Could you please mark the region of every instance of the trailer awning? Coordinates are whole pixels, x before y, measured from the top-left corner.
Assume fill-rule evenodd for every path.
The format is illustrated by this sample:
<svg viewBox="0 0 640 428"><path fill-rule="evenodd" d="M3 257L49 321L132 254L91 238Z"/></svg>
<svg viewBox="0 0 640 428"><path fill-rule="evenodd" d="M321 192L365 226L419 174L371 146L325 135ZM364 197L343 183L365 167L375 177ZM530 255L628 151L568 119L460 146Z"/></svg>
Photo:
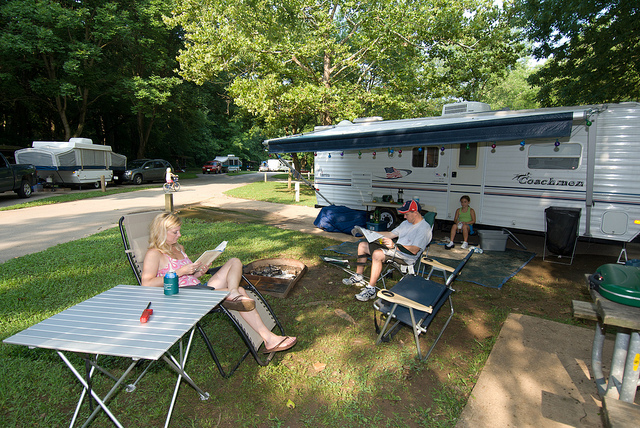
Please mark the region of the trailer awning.
<svg viewBox="0 0 640 428"><path fill-rule="evenodd" d="M504 112L494 112L491 116L478 115L470 117L462 117L452 118L442 117L361 123L354 123L341 124L305 134L273 139L265 141L270 153L315 152L337 150L353 150L442 145L515 140L538 138L560 138L570 135L575 112L566 112L509 116Z"/></svg>

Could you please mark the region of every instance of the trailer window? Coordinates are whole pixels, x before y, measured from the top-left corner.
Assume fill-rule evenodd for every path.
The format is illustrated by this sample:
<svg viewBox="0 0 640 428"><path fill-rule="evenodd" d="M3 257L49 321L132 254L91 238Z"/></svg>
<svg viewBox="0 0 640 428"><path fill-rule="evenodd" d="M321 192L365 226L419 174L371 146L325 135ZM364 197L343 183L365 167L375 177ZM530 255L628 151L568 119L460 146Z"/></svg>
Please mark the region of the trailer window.
<svg viewBox="0 0 640 428"><path fill-rule="evenodd" d="M575 143L562 143L557 148L553 142L548 144L533 144L529 146L528 159L528 169L551 169L574 170L579 167L581 157L582 145Z"/></svg>
<svg viewBox="0 0 640 428"><path fill-rule="evenodd" d="M425 167L434 168L438 166L439 153L439 149L436 147L415 147L412 151L412 167Z"/></svg>
<svg viewBox="0 0 640 428"><path fill-rule="evenodd" d="M477 143L467 143L465 144L460 144L459 153L459 158L458 163L459 167L477 167Z"/></svg>

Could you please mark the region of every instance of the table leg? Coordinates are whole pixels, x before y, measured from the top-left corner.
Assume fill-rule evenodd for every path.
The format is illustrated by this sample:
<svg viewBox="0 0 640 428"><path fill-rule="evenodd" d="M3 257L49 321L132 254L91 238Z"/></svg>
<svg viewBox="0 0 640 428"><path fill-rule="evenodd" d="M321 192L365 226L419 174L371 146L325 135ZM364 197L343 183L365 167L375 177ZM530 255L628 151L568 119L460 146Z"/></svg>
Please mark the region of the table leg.
<svg viewBox="0 0 640 428"><path fill-rule="evenodd" d="M627 355L623 378L622 387L620 391L620 400L630 403L634 403L636 392L638 386L640 359L640 334L634 331L631 335Z"/></svg>
<svg viewBox="0 0 640 428"><path fill-rule="evenodd" d="M137 364L137 361L133 361L127 369L122 375L119 379L117 379L115 384L108 392L102 400L106 403L110 399L113 394L123 382L131 371ZM87 426L93 420L100 410L100 407L96 408L93 411L87 420L83 425L83 428ZM105 371L99 367L97 368L101 371ZM110 374L109 373L109 377L116 378Z"/></svg>
<svg viewBox="0 0 640 428"><path fill-rule="evenodd" d="M168 352L162 356L165 361L171 367L178 373L178 377L164 427L168 427L172 414L181 381L183 378L199 393L201 400L206 400L209 398L209 394L200 389L184 370L192 342L195 331L195 326L191 331L187 345L183 357L181 351L181 361L176 361L174 357L170 354ZM180 340L180 347L182 343L182 339Z"/></svg>
<svg viewBox="0 0 640 428"><path fill-rule="evenodd" d="M606 383L602 368L602 357L605 338L605 331L604 326L597 322L595 332L592 348L591 365L592 371L596 384L598 393L600 397L604 397L606 390Z"/></svg>
<svg viewBox="0 0 640 428"><path fill-rule="evenodd" d="M83 376L79 373L73 365L66 357L61 351L57 351L58 354L63 361L69 368L76 377L81 383L85 389L88 389L88 385L86 381ZM117 419L111 412L106 405L100 398L95 391L91 389L91 394L96 401L109 417L119 428L123 427ZM75 419L70 426L72 428L75 421ZM136 364L134 363L132 366Z"/></svg>
<svg viewBox="0 0 640 428"><path fill-rule="evenodd" d="M607 386L606 396L615 399L619 399L620 389L622 382L629 343L630 335L621 328L616 335L613 355L611 369Z"/></svg>

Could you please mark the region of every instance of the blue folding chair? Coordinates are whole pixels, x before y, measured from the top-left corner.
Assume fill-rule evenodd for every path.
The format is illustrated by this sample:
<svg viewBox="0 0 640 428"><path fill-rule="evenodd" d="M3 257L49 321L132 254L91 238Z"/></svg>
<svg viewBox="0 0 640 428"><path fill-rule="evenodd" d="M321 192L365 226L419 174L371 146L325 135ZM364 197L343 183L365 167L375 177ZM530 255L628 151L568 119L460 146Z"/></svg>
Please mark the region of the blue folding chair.
<svg viewBox="0 0 640 428"><path fill-rule="evenodd" d="M430 355L449 323L454 313L451 295L455 290L450 287L473 254L472 249L459 264L443 284L427 279L421 276L405 276L390 290L380 290L377 294L379 298L374 303L374 309L380 313L380 323L385 316L386 320L381 330L378 324L378 320L374 312L374 322L378 336L376 345L382 341L387 342L398 332L403 325L410 326L413 331L416 343L418 359L425 361ZM450 308L449 317L427 353L423 359L418 335L425 333L441 308L448 300ZM393 325L389 326L391 319L395 321Z"/></svg>

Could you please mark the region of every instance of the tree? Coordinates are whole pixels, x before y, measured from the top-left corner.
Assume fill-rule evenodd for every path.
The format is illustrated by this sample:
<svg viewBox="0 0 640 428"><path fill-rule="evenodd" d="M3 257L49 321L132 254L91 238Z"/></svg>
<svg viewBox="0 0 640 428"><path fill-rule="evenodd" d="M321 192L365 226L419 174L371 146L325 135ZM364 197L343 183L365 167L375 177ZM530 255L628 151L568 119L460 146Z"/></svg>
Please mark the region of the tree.
<svg viewBox="0 0 640 428"><path fill-rule="evenodd" d="M3 30L0 36L0 49L4 57L9 56L13 58L12 64L18 69L29 71L27 84L31 93L59 116L65 139L82 134L90 104L105 93L110 84L106 82L110 75L108 68L103 66L104 52L123 34L127 34L126 13L119 13L116 2L90 1L86 2L42 0L15 0L4 3L0 11L3 19ZM103 91L94 91L101 83ZM22 64L14 61L22 58Z"/></svg>
<svg viewBox="0 0 640 428"><path fill-rule="evenodd" d="M478 101L484 102L490 105L494 110L505 109L515 110L540 108L540 104L537 102L536 97L539 88L531 85L527 80L540 66L533 67L528 64L529 60L525 58L522 60L518 61L517 65L504 77L500 76L492 79L488 82L486 88L479 97Z"/></svg>
<svg viewBox="0 0 640 428"><path fill-rule="evenodd" d="M515 63L521 47L507 24L507 14L488 0L419 1L399 0L335 0L327 3L310 0L181 0L171 21L185 30L186 49L179 56L182 77L198 83L219 79L222 73L228 74L227 90L236 103L263 121L268 135L295 134L313 124L329 125L341 120L371 115L383 115L388 119L419 115L432 108L433 100L449 96L472 98L489 78Z"/></svg>
<svg viewBox="0 0 640 428"><path fill-rule="evenodd" d="M519 22L534 45L533 54L538 58L549 58L544 66L530 77L529 82L541 87L537 97L544 106L619 102L640 99L640 4L633 0L517 0Z"/></svg>

